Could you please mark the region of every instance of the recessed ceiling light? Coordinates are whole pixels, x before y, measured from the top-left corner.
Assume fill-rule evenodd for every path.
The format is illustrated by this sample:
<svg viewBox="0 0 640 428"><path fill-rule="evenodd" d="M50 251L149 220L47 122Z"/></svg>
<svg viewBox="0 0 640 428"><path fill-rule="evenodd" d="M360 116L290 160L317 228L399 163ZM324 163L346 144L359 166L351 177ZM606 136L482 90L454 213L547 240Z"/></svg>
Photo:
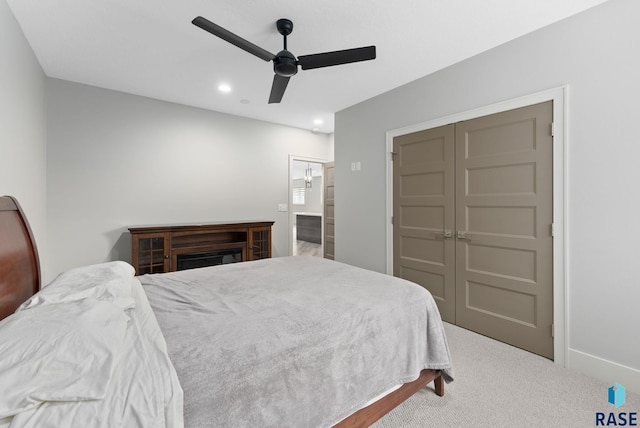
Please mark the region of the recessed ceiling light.
<svg viewBox="0 0 640 428"><path fill-rule="evenodd" d="M218 86L218 91L226 93L231 92L231 87L229 84L223 83Z"/></svg>
<svg viewBox="0 0 640 428"><path fill-rule="evenodd" d="M312 122L316 125L320 125L323 124L323 120L321 119L316 119Z"/></svg>

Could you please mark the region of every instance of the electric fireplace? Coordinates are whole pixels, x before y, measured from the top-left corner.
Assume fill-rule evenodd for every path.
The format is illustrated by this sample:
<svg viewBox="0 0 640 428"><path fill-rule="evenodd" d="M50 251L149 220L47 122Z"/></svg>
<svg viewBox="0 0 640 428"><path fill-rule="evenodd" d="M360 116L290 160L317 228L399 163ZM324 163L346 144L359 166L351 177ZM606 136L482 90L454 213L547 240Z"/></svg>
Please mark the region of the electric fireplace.
<svg viewBox="0 0 640 428"><path fill-rule="evenodd" d="M177 270L181 270L218 265L240 262L243 260L242 253L243 248L235 248L202 252L197 252L181 254L177 254Z"/></svg>

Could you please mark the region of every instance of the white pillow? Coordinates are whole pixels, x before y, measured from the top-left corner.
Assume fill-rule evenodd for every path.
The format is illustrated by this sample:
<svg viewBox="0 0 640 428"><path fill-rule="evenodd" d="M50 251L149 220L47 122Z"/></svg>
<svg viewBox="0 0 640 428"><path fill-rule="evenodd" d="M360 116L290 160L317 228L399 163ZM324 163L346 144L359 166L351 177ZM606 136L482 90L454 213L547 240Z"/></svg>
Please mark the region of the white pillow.
<svg viewBox="0 0 640 428"><path fill-rule="evenodd" d="M61 274L45 287L25 302L17 309L18 311L32 308L47 304L53 304L74 301L89 298L111 302L124 309L133 307L135 303L131 294L131 282L135 275L135 269L128 263L121 261L110 262L85 266L69 270Z"/></svg>
<svg viewBox="0 0 640 428"><path fill-rule="evenodd" d="M75 401L99 399L104 397L112 375L114 363L119 358L127 324L129 318L120 307L108 302L88 298L82 300L59 304L49 304L18 312L0 321L0 383L2 391L0 395L0 420L37 406L46 401Z"/></svg>

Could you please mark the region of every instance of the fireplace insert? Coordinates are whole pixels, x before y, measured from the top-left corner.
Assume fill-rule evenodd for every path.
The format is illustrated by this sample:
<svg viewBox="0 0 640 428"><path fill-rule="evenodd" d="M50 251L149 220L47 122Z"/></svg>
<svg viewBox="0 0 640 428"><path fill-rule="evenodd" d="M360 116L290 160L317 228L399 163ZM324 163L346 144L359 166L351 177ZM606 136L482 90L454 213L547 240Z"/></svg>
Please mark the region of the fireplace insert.
<svg viewBox="0 0 640 428"><path fill-rule="evenodd" d="M215 250L213 251L199 252L180 254L177 255L177 270L181 270L218 265L239 262L243 262L242 253L243 248L233 248L231 249Z"/></svg>

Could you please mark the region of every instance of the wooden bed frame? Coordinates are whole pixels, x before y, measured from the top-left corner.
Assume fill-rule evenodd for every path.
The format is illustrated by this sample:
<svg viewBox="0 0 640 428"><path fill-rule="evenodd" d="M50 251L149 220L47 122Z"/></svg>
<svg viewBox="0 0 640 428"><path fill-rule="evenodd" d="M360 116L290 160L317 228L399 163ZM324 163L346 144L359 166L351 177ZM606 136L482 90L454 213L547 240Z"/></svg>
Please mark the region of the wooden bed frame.
<svg viewBox="0 0 640 428"><path fill-rule="evenodd" d="M3 195L0 199L0 320L14 312L18 306L34 294L40 289L40 270L38 254L31 230L27 220L19 204L15 198Z"/></svg>
<svg viewBox="0 0 640 428"><path fill-rule="evenodd" d="M37 250L29 224L21 208L16 199L10 196L2 196L0 200L0 320L12 314L17 307L40 289L40 268ZM400 404L420 389L433 382L435 391L438 396L444 396L444 383L440 371L436 370L424 369L415 381L405 384L372 404L356 412L339 423L334 427L341 428L368 427Z"/></svg>
<svg viewBox="0 0 640 428"><path fill-rule="evenodd" d="M424 369L416 380L405 384L372 404L356 412L341 422L335 425L334 428L356 428L354 427L363 428L368 427L388 413L415 393L433 381L435 388L435 393L439 396L444 396L444 381L439 370Z"/></svg>

